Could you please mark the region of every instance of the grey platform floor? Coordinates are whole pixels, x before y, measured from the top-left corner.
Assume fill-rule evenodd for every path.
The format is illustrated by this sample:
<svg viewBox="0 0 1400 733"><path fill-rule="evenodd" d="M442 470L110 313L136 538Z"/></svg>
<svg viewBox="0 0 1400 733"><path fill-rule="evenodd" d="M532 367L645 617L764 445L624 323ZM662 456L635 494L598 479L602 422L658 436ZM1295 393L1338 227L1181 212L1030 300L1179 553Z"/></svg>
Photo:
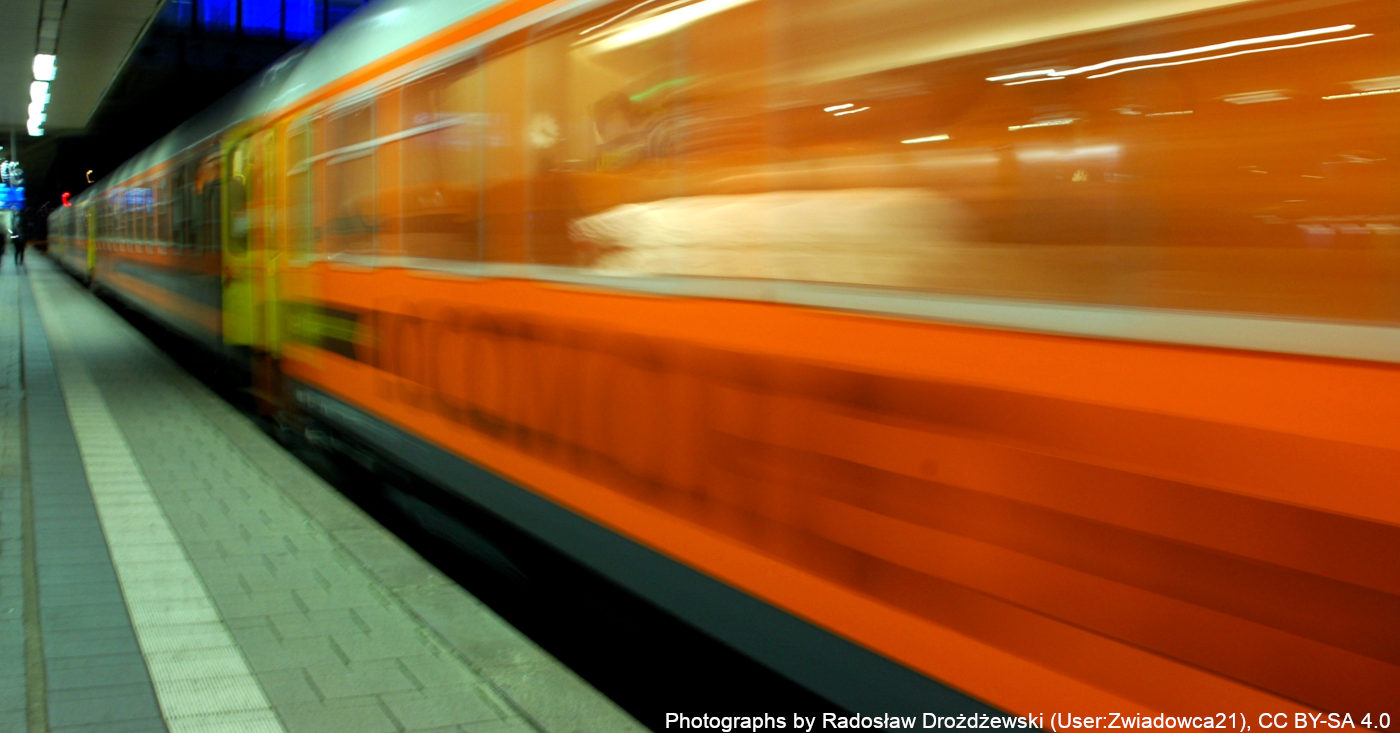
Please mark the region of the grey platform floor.
<svg viewBox="0 0 1400 733"><path fill-rule="evenodd" d="M47 260L31 252L26 272L0 262L0 733L15 731L323 731L626 732L644 728L429 565L187 374Z"/></svg>

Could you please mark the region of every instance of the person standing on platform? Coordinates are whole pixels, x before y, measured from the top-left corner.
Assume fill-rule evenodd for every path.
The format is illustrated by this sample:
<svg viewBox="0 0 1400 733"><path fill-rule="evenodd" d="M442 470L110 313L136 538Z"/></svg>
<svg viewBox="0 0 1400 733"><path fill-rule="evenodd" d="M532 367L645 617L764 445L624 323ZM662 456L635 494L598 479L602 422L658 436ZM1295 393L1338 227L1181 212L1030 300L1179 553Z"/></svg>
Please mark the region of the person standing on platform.
<svg viewBox="0 0 1400 733"><path fill-rule="evenodd" d="M24 266L25 251L27 244L27 216L21 215L19 219L18 224L12 237L14 242L15 251L13 257L17 269Z"/></svg>

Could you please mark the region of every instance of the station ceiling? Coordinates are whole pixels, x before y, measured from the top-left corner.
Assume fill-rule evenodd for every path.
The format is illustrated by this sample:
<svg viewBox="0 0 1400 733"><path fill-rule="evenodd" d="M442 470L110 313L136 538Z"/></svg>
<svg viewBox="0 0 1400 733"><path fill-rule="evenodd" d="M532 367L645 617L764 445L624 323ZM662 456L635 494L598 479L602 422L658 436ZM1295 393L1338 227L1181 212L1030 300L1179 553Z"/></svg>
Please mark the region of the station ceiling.
<svg viewBox="0 0 1400 733"><path fill-rule="evenodd" d="M8 145L11 130L25 143L33 57L38 52L53 52L57 55L58 71L51 88L45 130L50 135L83 131L161 6L164 0L0 0L0 17L7 32L0 48L0 144Z"/></svg>
<svg viewBox="0 0 1400 733"><path fill-rule="evenodd" d="M0 158L19 160L25 171L29 205L55 205L64 191L75 194L137 152L293 48L301 40L177 27L156 18L166 0L0 0L0 25L6 32L0 42L0 147ZM27 123L34 54L50 52L57 56L57 74L51 85L44 136L29 137Z"/></svg>

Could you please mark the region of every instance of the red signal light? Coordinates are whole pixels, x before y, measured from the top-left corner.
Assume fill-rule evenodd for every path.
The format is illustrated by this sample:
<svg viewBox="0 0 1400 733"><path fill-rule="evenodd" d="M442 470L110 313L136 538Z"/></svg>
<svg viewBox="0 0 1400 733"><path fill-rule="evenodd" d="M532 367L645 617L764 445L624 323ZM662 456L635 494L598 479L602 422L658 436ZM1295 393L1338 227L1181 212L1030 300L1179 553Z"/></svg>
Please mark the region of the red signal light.
<svg viewBox="0 0 1400 733"><path fill-rule="evenodd" d="M72 205L70 201L71 192L64 192L62 195L62 206L68 207Z"/></svg>

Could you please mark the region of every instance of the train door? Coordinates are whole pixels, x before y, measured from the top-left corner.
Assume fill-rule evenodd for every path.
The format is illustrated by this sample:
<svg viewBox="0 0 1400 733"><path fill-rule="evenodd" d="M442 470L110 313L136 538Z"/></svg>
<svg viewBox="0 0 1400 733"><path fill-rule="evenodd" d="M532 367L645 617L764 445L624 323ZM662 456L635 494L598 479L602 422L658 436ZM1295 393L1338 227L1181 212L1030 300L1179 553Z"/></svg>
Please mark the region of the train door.
<svg viewBox="0 0 1400 733"><path fill-rule="evenodd" d="M225 144L223 152L222 219L221 246L222 284L222 328L224 345L252 347L258 330L255 313L253 259L250 250L249 184L251 176L251 159L254 148L252 137L245 136Z"/></svg>
<svg viewBox="0 0 1400 733"><path fill-rule="evenodd" d="M269 129L257 134L254 138L256 153L253 158L250 180L250 209L251 227L250 252L253 269L253 290L256 330L253 344L263 353L274 358L280 355L281 336L280 285L281 248L277 240L281 226L277 218L280 211L279 162L276 131Z"/></svg>
<svg viewBox="0 0 1400 733"><path fill-rule="evenodd" d="M255 394L269 401L275 400L276 358L280 355L281 326L279 273L281 262L277 237L278 193L276 132L270 128L240 137L225 148L225 223L223 255L224 287L224 344L248 348L251 361L248 365Z"/></svg>

